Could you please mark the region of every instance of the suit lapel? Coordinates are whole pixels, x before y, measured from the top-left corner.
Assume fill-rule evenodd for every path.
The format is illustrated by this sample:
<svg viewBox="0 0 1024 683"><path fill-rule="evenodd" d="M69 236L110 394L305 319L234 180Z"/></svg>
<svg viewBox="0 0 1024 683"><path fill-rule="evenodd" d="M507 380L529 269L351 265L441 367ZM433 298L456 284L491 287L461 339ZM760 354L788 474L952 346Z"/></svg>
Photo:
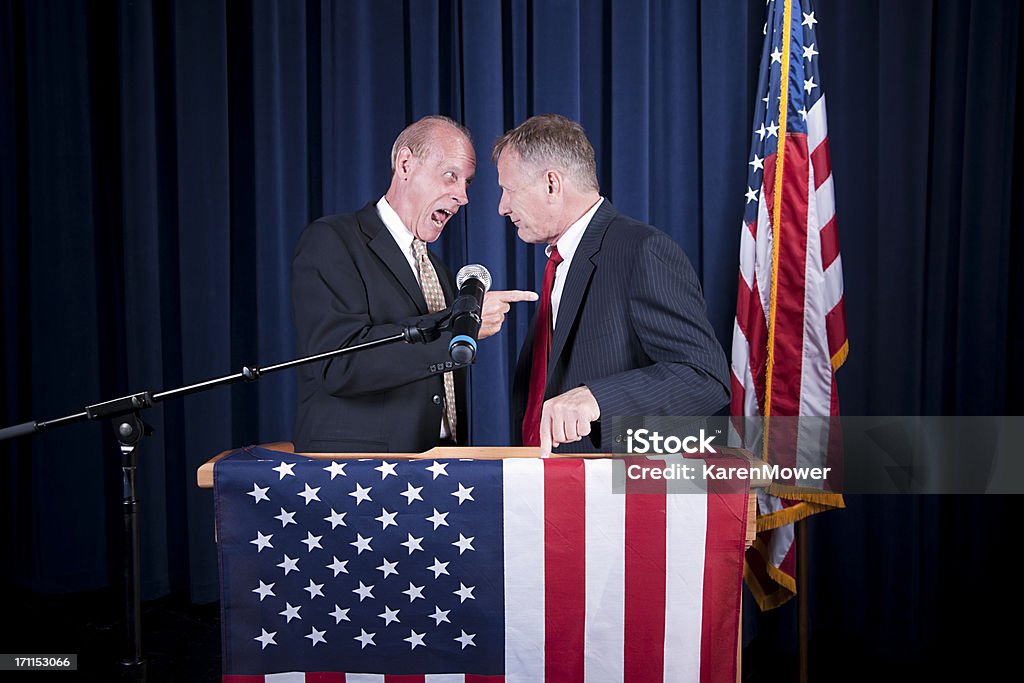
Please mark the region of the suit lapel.
<svg viewBox="0 0 1024 683"><path fill-rule="evenodd" d="M570 332L574 327L585 292L595 269L592 259L599 251L607 228L617 212L606 198L588 225L573 257L560 300L558 315L555 326L550 357L548 363L548 381L560 357Z"/></svg>
<svg viewBox="0 0 1024 683"><path fill-rule="evenodd" d="M407 260L381 219L374 204L370 203L357 213L361 229L368 238L368 246L387 267L416 306L420 314L428 313L426 301Z"/></svg>

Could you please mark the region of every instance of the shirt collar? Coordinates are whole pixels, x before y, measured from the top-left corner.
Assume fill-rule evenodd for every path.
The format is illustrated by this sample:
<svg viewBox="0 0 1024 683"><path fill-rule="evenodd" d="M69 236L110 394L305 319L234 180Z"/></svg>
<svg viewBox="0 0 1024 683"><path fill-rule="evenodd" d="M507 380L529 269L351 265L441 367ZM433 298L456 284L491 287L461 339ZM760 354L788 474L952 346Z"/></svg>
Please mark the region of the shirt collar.
<svg viewBox="0 0 1024 683"><path fill-rule="evenodd" d="M556 245L560 255L564 261L571 261L586 229L589 224L604 200L602 196L589 210L569 227L558 240L555 245L546 245L545 252L548 257Z"/></svg>
<svg viewBox="0 0 1024 683"><path fill-rule="evenodd" d="M410 254L414 236L412 232L406 227L399 216L386 200L386 197L382 196L375 206L382 221L397 243L402 250L404 254Z"/></svg>

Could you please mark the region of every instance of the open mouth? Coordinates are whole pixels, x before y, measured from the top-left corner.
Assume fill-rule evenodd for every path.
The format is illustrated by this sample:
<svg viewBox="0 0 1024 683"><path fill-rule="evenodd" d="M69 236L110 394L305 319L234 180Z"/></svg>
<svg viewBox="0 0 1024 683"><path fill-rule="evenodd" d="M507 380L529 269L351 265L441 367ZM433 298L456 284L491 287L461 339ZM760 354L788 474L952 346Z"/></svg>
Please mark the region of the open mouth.
<svg viewBox="0 0 1024 683"><path fill-rule="evenodd" d="M452 212L446 209L439 209L432 212L431 219L435 226L439 228L442 227L453 214Z"/></svg>

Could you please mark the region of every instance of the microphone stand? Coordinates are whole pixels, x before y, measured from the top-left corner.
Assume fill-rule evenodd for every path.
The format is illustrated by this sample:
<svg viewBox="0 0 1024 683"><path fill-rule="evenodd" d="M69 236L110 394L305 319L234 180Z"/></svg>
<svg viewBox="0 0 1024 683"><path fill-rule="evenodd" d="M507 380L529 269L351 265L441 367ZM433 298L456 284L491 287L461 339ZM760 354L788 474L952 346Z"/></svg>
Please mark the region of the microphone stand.
<svg viewBox="0 0 1024 683"><path fill-rule="evenodd" d="M420 318L419 322L406 325L398 333L352 346L298 358L265 367L243 366L240 372L161 392L144 391L88 406L81 412L42 422L32 421L0 429L0 441L36 433L79 422L106 419L112 420L120 450L122 477L122 508L124 551L123 572L124 583L123 608L125 627L122 667L122 680L146 681L146 666L142 651L141 626L141 582L138 507L136 476L138 449L143 437L152 434L152 429L142 422L140 412L168 399L181 397L240 382L253 382L267 374L356 352L404 341L408 343L427 343L435 340L450 324L451 308ZM464 364L448 361L443 363L444 369L456 369Z"/></svg>

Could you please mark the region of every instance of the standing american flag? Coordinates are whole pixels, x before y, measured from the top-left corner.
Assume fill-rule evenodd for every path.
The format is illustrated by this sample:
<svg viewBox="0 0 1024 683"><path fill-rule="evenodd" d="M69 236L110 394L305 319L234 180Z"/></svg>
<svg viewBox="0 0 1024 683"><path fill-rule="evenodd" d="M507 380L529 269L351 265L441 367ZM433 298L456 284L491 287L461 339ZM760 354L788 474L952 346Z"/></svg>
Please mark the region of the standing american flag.
<svg viewBox="0 0 1024 683"><path fill-rule="evenodd" d="M827 458L833 466L840 447L837 429L828 430L832 421L806 418L839 415L835 371L844 363L848 350L843 294L843 282L828 145L825 99L820 78L815 13L810 0L770 0L768 6L750 158L744 222L741 231L739 287L732 351L732 437L776 462ZM758 495L758 538L747 554L745 577L762 610L780 605L796 593L793 523L820 510L843 506L842 497L827 490L775 484Z"/></svg>
<svg viewBox="0 0 1024 683"><path fill-rule="evenodd" d="M219 461L214 471L221 577L224 682L439 683L617 681L734 681L747 499L746 495L674 492L665 481L648 482L642 492L622 494L624 462L607 459L413 460L325 461L250 447Z"/></svg>

